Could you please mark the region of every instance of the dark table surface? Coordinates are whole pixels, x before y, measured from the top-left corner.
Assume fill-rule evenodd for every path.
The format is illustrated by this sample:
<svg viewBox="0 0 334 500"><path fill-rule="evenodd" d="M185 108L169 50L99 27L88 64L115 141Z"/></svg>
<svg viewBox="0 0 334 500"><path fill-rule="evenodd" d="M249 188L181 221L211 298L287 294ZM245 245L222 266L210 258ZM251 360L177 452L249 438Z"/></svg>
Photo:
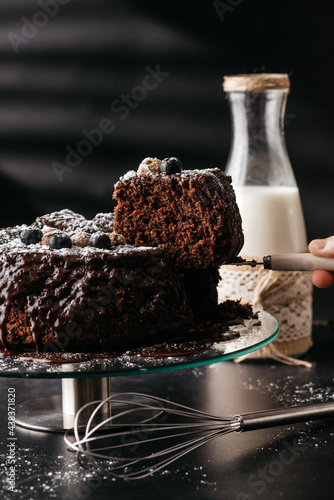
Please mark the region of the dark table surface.
<svg viewBox="0 0 334 500"><path fill-rule="evenodd" d="M32 431L16 426L16 459L15 468L17 493L11 493L3 482L1 498L30 499L123 499L134 498L138 500L150 498L169 499L224 499L235 500L258 499L332 499L334 494L333 464L334 444L334 418L311 423L304 423L243 433L234 433L222 436L199 448L149 478L132 482L93 475L79 465L75 454L68 451L62 434ZM165 372L112 378L112 391L134 391L157 395L208 412L225 416L292 405L311 404L334 399L333 378L334 333L329 322L315 325L313 335L314 345L304 358L312 362L312 367L290 366L268 361L249 361L238 364L230 360L206 366ZM15 388L17 404L30 399L60 393L60 380L1 378L0 382L1 418L0 434L1 446L0 466L2 482L5 476L8 431L7 426L7 402L8 389Z"/></svg>

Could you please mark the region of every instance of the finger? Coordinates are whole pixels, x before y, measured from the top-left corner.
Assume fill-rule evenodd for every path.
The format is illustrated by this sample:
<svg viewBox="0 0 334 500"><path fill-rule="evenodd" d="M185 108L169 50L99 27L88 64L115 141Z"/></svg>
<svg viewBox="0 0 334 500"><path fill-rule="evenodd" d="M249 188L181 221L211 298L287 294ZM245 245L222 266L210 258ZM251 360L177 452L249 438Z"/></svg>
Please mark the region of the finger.
<svg viewBox="0 0 334 500"><path fill-rule="evenodd" d="M334 273L327 271L320 270L316 270L311 273L312 282L316 287L321 288L326 288L334 284Z"/></svg>
<svg viewBox="0 0 334 500"><path fill-rule="evenodd" d="M309 247L310 252L314 255L324 257L334 258L334 236L332 236L327 238L321 239L316 239L310 242Z"/></svg>

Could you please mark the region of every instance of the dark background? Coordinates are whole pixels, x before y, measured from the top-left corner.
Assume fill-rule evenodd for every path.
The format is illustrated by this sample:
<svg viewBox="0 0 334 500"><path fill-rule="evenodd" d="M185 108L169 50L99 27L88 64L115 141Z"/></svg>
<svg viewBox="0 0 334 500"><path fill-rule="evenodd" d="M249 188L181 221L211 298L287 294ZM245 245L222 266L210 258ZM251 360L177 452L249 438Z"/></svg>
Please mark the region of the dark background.
<svg viewBox="0 0 334 500"><path fill-rule="evenodd" d="M330 2L301 1L226 0L218 13L213 1L177 1L159 2L119 0L6 0L0 0L0 226L32 221L40 214L67 207L91 217L99 211L111 211L113 186L120 175L136 167L145 156L179 156L185 168L202 168L217 165L224 169L230 145L230 123L229 110L221 85L224 74L259 71L290 73L292 89L288 100L286 135L288 149L301 194L309 240L334 234L332 186L334 156L333 135L333 7ZM103 118L111 119L115 127L71 172L65 172L61 183L52 168L53 161L66 164L67 145L74 149L84 137L82 130L94 130ZM122 121L121 114L111 111L111 104L141 84L149 66L154 69L158 66L168 74ZM331 291L322 291L318 304L330 298ZM13 37L24 36L23 40L16 37L16 51L13 47Z"/></svg>

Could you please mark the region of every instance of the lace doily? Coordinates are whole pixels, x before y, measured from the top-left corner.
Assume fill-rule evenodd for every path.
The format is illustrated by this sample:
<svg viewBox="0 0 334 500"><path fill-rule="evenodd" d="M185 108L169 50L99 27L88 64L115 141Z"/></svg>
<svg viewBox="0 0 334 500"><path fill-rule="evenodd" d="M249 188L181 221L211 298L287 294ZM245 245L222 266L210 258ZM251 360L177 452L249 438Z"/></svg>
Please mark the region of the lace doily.
<svg viewBox="0 0 334 500"><path fill-rule="evenodd" d="M253 353L249 357L273 358L288 364L300 364L309 367L309 363L295 358L305 353L312 346L312 285L310 272L284 271L269 271L260 267L252 268L248 266L221 266L220 271L221 279L218 286L218 297L220 302L227 299L240 300L245 303L249 303L272 314L278 321L280 329L278 336L271 344Z"/></svg>

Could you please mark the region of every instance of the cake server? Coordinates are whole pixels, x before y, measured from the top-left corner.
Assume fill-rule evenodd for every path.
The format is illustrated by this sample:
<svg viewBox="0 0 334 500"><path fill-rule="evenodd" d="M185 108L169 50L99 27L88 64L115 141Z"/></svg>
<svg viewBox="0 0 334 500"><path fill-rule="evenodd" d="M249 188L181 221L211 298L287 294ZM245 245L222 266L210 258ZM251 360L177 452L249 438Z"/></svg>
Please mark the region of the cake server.
<svg viewBox="0 0 334 500"><path fill-rule="evenodd" d="M253 267L260 265L264 266L264 269L272 270L291 271L302 271L325 270L334 272L334 258L329 258L317 257L310 253L284 253L280 254L276 254L264 256L262 261L255 260L226 263L225 265L243 266L247 265Z"/></svg>

